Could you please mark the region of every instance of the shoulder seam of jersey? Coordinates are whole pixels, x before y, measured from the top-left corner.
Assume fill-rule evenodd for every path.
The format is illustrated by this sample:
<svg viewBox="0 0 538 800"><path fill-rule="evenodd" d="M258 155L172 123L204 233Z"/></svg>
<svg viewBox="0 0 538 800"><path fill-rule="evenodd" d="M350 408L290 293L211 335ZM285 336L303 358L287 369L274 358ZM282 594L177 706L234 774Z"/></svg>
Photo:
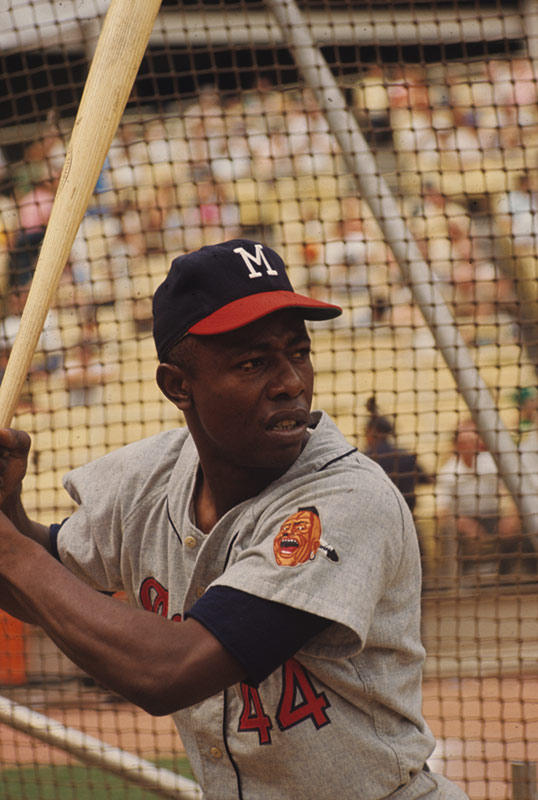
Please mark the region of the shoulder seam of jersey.
<svg viewBox="0 0 538 800"><path fill-rule="evenodd" d="M319 472L324 470L333 464L341 460L358 451L358 447L354 447L346 452L334 458L327 462L321 467L317 471Z"/></svg>

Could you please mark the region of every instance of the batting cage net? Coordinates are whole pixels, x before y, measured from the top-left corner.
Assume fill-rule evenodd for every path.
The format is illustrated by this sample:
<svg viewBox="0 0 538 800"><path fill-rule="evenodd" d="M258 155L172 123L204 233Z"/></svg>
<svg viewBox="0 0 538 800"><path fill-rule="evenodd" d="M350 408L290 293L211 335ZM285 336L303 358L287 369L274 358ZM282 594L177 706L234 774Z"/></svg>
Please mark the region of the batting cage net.
<svg viewBox="0 0 538 800"><path fill-rule="evenodd" d="M296 290L342 305L342 317L312 326L317 406L331 414L350 441L379 461L403 493L415 516L423 563L424 714L438 741L429 765L459 783L473 800L534 798L538 755L537 490L538 480L538 3L513 1L289 0L164 0L137 79L68 260L18 404L13 426L29 431L34 442L23 495L30 515L47 524L60 523L74 508L60 481L67 471L128 443L182 423L177 410L156 387L150 299L175 256L207 244L242 236L269 244L283 255ZM100 687L70 663L40 631L3 614L0 618L0 796L6 799L200 797L172 722L150 717ZM0 130L0 359L3 372L16 336L89 67L108 4L105 0L2 0ZM146 606L159 613L165 605L156 590ZM358 758L342 742L342 759Z"/></svg>

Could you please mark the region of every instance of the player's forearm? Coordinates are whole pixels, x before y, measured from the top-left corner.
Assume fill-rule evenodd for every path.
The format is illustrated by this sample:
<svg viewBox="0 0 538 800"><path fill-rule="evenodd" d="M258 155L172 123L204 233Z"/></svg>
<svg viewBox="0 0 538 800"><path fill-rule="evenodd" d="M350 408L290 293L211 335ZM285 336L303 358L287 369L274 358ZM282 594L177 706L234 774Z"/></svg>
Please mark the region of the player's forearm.
<svg viewBox="0 0 538 800"><path fill-rule="evenodd" d="M24 622L31 623L32 621L20 605L13 597L8 589L4 586L0 586L0 609L1 609L10 615Z"/></svg>
<svg viewBox="0 0 538 800"><path fill-rule="evenodd" d="M17 552L0 563L0 604L7 595L1 586L6 587L10 598L22 611L26 620L41 626L67 656L100 683L151 713L158 715L172 712L200 701L242 678L235 660L217 651L220 662L214 663L214 639L203 631L200 639L200 626L193 619L179 624L142 610L134 608L95 591L80 581L33 542L24 540Z"/></svg>
<svg viewBox="0 0 538 800"><path fill-rule="evenodd" d="M26 512L21 499L20 494L6 500L2 510L15 526L17 530L30 539L36 542L50 552L50 542L49 527L30 519Z"/></svg>

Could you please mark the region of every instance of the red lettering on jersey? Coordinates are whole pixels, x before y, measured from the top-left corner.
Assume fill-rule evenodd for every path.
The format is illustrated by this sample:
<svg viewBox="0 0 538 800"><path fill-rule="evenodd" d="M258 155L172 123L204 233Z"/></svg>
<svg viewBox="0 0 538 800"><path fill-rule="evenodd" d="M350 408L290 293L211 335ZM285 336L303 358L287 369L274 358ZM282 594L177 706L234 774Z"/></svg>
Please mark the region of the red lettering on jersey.
<svg viewBox="0 0 538 800"><path fill-rule="evenodd" d="M243 707L238 728L239 732L246 732L257 731L259 736L259 745L271 744L271 738L270 731L272 727L272 723L270 717L265 714L261 700L257 689L242 682L240 685L243 698Z"/></svg>
<svg viewBox="0 0 538 800"><path fill-rule="evenodd" d="M330 720L324 709L330 707L330 703L323 692L317 693L307 672L298 661L291 657L282 667L283 675L283 689L277 713L277 720L281 730L285 730L298 724L309 718L312 720L317 729L329 724Z"/></svg>
<svg viewBox="0 0 538 800"><path fill-rule="evenodd" d="M144 609L165 617L168 615L168 599L169 595L168 590L153 577L148 577L142 583L140 589L140 600ZM181 621L182 618L180 614L174 614L171 619L174 621Z"/></svg>
<svg viewBox="0 0 538 800"><path fill-rule="evenodd" d="M155 578L151 577L145 579L142 584L140 590L140 599L143 607L147 610L160 615L166 617L168 613L168 591Z"/></svg>

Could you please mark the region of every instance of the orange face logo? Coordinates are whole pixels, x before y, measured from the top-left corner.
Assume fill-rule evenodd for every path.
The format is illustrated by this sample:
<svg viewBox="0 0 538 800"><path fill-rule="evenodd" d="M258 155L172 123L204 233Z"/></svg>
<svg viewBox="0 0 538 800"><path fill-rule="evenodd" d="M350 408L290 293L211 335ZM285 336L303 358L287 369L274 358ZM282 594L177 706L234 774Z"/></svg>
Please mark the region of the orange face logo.
<svg viewBox="0 0 538 800"><path fill-rule="evenodd" d="M277 564L284 566L295 566L314 559L320 546L321 532L321 524L316 509L301 509L286 520L282 525L274 540L274 553Z"/></svg>

